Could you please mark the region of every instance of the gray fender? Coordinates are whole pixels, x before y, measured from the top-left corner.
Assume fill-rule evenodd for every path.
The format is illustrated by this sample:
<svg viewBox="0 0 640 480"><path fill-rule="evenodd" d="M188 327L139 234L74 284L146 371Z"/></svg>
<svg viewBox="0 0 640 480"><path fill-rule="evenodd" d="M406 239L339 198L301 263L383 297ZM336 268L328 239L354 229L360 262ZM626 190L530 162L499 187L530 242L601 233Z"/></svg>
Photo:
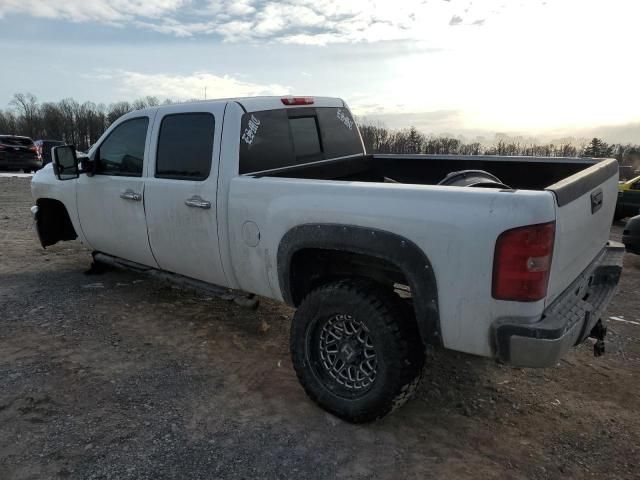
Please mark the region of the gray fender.
<svg viewBox="0 0 640 480"><path fill-rule="evenodd" d="M290 229L283 237L279 245L277 257L279 282L283 297L288 304L294 305L291 277L291 263L295 253L307 248L334 250L366 255L382 259L396 266L408 280L411 289L416 318L423 342L431 344L441 344L440 328L436 279L431 263L422 250L412 242L401 236L387 231L356 226L335 224L303 224Z"/></svg>

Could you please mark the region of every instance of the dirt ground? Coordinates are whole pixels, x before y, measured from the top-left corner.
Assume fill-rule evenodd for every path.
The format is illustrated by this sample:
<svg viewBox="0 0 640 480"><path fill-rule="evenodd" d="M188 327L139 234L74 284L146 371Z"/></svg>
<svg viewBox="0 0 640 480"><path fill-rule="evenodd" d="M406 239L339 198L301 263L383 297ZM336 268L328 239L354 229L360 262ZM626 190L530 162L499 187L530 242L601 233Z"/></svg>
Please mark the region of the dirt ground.
<svg viewBox="0 0 640 480"><path fill-rule="evenodd" d="M500 478L640 478L640 325L611 321L605 357L593 358L591 345L580 346L554 368L542 370L508 368L487 360L449 352L430 353L425 378L415 399L384 420L363 426L349 425L320 410L307 399L293 372L288 353L288 331L292 310L264 299L256 312L198 293L179 290L163 282L127 272L113 271L97 276L84 275L90 264L89 252L76 242L64 243L42 250L31 227L29 178L0 178L0 479L76 478L80 479L241 478L453 478L457 479ZM640 257L627 254L621 286L607 314L640 322Z"/></svg>

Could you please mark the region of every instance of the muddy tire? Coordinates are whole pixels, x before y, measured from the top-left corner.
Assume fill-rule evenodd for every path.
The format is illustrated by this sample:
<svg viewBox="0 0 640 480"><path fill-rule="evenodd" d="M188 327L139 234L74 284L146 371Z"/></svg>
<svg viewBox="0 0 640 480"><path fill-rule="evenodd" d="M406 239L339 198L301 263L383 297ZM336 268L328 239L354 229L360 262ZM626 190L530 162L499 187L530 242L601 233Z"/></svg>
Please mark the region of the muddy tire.
<svg viewBox="0 0 640 480"><path fill-rule="evenodd" d="M381 418L406 402L411 396L419 383L424 363L424 350L415 321L408 316L406 308L395 294L375 284L358 280L344 280L322 286L311 292L302 302L292 320L290 343L293 364L300 382L310 398L327 411L349 422L360 423Z"/></svg>

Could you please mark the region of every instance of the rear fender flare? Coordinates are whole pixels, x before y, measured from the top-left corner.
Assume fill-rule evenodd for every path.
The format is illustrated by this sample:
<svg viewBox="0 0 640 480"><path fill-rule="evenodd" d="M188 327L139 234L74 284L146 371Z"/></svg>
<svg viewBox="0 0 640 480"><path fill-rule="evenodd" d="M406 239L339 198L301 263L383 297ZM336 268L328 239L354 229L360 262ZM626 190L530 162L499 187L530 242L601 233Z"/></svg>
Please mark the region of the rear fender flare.
<svg viewBox="0 0 640 480"><path fill-rule="evenodd" d="M304 224L292 228L281 238L277 255L278 275L281 292L286 302L290 305L295 306L292 284L292 260L296 252L306 249L322 249L355 253L380 258L396 266L405 275L411 289L416 320L424 343L442 345L436 279L432 265L425 253L413 242L397 234L382 230L351 225L331 224Z"/></svg>

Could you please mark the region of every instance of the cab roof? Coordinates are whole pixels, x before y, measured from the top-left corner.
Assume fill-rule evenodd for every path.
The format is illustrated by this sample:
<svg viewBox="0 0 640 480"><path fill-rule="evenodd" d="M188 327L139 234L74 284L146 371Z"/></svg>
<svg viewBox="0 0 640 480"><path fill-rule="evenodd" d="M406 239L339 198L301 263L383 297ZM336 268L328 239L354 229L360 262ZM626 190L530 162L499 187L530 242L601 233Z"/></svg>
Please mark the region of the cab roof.
<svg viewBox="0 0 640 480"><path fill-rule="evenodd" d="M302 106L317 107L332 107L343 108L347 106L342 99L333 97L318 97L316 96L304 97L313 99L313 103L305 105L294 105L288 106L283 103L282 98L292 98L288 95L284 96L270 96L240 97L216 99L205 100L190 102L176 103L147 108L135 111L137 114L141 113L174 109L176 106L200 104L202 105L228 103L233 102L238 103L242 108L248 112L277 109L282 108L294 108ZM296 95L295 98L303 98Z"/></svg>

